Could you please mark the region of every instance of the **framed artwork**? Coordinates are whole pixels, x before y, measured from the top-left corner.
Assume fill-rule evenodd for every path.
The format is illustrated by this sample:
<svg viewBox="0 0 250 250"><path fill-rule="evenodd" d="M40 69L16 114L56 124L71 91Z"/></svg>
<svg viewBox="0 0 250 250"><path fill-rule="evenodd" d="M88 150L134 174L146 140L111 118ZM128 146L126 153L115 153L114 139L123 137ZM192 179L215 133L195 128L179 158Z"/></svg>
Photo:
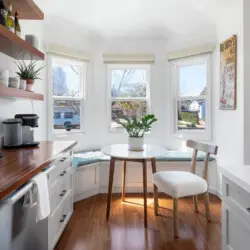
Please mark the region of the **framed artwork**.
<svg viewBox="0 0 250 250"><path fill-rule="evenodd" d="M235 110L236 108L236 92L237 70L237 36L235 35L220 44L220 104L219 106L221 110Z"/></svg>

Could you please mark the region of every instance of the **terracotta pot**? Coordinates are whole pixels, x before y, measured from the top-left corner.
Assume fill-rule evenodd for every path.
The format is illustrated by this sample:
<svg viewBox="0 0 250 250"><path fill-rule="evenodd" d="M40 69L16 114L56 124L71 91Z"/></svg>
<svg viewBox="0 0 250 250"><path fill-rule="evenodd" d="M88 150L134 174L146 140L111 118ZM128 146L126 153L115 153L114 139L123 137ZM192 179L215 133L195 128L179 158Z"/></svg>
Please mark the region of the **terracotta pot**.
<svg viewBox="0 0 250 250"><path fill-rule="evenodd" d="M28 91L32 91L33 86L34 82L34 79L26 79L26 90Z"/></svg>

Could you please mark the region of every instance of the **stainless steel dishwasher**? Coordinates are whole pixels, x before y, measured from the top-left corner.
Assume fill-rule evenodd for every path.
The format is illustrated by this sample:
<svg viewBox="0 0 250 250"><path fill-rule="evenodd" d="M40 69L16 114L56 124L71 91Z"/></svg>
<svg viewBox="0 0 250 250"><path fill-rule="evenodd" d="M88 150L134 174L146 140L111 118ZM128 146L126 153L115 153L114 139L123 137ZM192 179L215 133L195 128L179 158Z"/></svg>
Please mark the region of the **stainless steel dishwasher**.
<svg viewBox="0 0 250 250"><path fill-rule="evenodd" d="M38 222L36 222L36 205L35 200L33 206L24 206L24 199L25 195L31 191L33 187L33 183L29 182L20 188L15 192L4 200L0 201L0 250L48 250L48 218ZM52 168L50 168L45 172L49 173Z"/></svg>

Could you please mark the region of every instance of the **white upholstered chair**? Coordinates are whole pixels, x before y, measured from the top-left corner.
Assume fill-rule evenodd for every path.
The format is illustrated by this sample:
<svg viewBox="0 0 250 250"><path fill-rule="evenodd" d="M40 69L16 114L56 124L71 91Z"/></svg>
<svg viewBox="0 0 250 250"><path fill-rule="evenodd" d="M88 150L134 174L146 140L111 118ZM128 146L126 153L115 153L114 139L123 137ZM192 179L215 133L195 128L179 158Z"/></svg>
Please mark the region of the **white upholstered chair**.
<svg viewBox="0 0 250 250"><path fill-rule="evenodd" d="M208 165L210 154L216 155L218 148L217 146L210 145L189 140L187 142L187 147L193 148L193 155L191 165L191 172L181 171L171 171L157 172L153 174L154 194L154 199L155 215L158 215L158 188L162 191L168 195L173 197L173 212L174 232L174 236L177 237L179 236L178 209L178 198L190 196L193 196L194 199L195 211L198 212L198 205L197 194L204 194L204 200L206 211L206 216L208 221L210 221L210 216L209 199L207 179L208 175ZM204 160L204 166L202 178L196 175L196 160L198 151L206 152L206 156Z"/></svg>

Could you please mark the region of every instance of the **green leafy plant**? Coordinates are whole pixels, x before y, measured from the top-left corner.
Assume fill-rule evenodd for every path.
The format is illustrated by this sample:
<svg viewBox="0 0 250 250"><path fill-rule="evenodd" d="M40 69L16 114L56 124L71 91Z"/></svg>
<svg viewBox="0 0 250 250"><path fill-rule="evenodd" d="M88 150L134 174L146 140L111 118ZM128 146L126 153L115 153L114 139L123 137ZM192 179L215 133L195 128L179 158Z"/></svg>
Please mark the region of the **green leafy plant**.
<svg viewBox="0 0 250 250"><path fill-rule="evenodd" d="M24 60L20 60L22 61L15 62L19 70L19 71L15 73L18 75L20 79L25 79L23 80L31 79L33 80L38 79L42 79L38 77L41 71L45 66L42 66L36 69L36 65L38 61L32 61L28 64L26 64Z"/></svg>
<svg viewBox="0 0 250 250"><path fill-rule="evenodd" d="M119 123L128 133L130 138L131 137L143 137L145 132L149 132L151 129L153 123L157 121L157 119L152 113L141 118L137 117L126 117L122 119L117 120L118 125Z"/></svg>

